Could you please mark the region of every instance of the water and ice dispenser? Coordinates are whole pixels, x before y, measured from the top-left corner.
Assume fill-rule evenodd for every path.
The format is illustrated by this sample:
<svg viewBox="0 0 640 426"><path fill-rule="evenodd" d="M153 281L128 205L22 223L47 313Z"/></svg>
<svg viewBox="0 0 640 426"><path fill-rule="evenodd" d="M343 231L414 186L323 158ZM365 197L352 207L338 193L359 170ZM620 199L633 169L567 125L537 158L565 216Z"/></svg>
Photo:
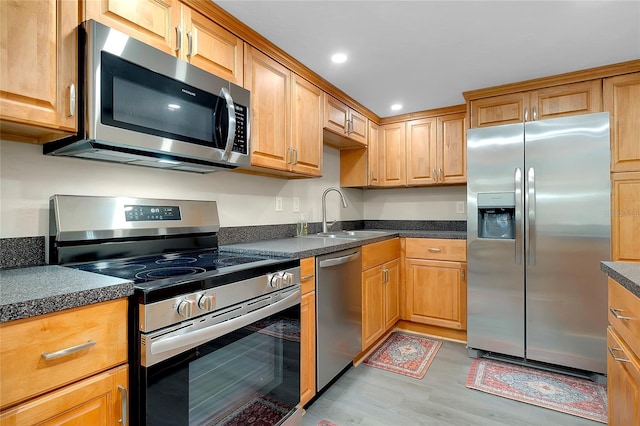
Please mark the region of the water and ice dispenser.
<svg viewBox="0 0 640 426"><path fill-rule="evenodd" d="M495 239L515 239L515 195L512 191L502 193L478 193L477 197L478 211L478 238Z"/></svg>

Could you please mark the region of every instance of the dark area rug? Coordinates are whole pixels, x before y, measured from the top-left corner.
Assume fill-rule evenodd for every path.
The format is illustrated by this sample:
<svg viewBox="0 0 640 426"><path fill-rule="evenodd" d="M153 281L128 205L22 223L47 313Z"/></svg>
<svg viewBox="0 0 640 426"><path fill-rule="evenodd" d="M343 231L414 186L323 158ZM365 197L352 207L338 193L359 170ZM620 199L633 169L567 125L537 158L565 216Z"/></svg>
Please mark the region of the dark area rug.
<svg viewBox="0 0 640 426"><path fill-rule="evenodd" d="M474 359L472 363L466 386L470 388L511 399L600 422L607 423L607 391L606 386L584 379L512 364L486 359Z"/></svg>
<svg viewBox="0 0 640 426"><path fill-rule="evenodd" d="M436 340L421 336L397 332L393 332L374 352L363 361L363 364L419 379L423 378L442 343L441 341Z"/></svg>

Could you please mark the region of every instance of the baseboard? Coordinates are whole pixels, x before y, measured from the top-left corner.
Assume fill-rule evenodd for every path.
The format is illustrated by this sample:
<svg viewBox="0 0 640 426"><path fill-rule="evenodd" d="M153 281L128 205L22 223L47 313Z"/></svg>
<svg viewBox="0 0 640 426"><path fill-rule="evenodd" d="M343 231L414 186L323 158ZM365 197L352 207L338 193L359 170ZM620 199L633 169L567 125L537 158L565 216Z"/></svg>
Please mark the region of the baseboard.
<svg viewBox="0 0 640 426"><path fill-rule="evenodd" d="M456 330L437 326L422 324L404 320L400 320L395 326L395 329L400 330L408 331L442 339L449 340L466 344L467 340L467 334L466 330Z"/></svg>

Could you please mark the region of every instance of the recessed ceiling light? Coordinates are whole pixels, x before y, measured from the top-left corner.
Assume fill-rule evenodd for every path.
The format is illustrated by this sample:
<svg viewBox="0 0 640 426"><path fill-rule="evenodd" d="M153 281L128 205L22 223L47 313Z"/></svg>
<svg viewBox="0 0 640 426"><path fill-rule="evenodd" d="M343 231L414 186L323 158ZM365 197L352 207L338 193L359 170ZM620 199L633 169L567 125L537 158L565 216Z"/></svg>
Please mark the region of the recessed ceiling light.
<svg viewBox="0 0 640 426"><path fill-rule="evenodd" d="M392 105L391 106L391 110L396 111L401 110L403 108L402 104L394 104Z"/></svg>
<svg viewBox="0 0 640 426"><path fill-rule="evenodd" d="M337 63L342 63L346 62L347 58L347 55L344 53L335 53L331 58L332 62Z"/></svg>

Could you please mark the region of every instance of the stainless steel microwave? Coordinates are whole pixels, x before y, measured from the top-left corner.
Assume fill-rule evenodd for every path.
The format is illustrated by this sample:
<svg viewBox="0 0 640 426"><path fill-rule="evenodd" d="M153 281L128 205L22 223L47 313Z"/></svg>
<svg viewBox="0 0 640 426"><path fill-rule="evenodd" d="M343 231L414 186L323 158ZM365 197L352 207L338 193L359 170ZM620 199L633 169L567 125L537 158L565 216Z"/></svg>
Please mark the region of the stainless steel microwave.
<svg viewBox="0 0 640 426"><path fill-rule="evenodd" d="M250 165L250 91L90 19L79 26L79 58L78 135L43 145L43 154L78 157L96 160L203 173Z"/></svg>

